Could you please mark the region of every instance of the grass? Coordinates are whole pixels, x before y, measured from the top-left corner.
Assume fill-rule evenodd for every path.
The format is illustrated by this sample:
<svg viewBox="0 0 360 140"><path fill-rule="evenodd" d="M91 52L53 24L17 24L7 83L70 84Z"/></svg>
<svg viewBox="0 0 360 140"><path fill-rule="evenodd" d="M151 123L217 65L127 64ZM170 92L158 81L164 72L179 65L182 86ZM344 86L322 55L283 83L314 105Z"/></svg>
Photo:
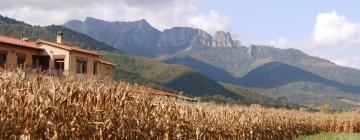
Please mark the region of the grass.
<svg viewBox="0 0 360 140"><path fill-rule="evenodd" d="M360 140L360 134L358 133L334 133L328 132L325 132L314 135L308 136L301 136L295 139L296 140Z"/></svg>

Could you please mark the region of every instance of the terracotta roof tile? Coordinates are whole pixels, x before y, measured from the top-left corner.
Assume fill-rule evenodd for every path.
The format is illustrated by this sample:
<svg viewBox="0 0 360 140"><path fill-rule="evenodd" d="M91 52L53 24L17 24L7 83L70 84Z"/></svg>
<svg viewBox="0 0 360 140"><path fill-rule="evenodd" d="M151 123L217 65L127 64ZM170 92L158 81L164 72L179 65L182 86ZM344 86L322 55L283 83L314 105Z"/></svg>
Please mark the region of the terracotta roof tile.
<svg viewBox="0 0 360 140"><path fill-rule="evenodd" d="M88 50L82 49L78 47L73 46L64 44L60 44L56 43L43 40L39 40L39 41L36 42L39 43L43 43L54 46L61 48L66 50L73 51L81 52L94 55L100 56L101 54L98 53L94 51L90 51Z"/></svg>
<svg viewBox="0 0 360 140"><path fill-rule="evenodd" d="M99 62L103 64L111 65L115 66L116 64L106 61L100 59Z"/></svg>
<svg viewBox="0 0 360 140"><path fill-rule="evenodd" d="M0 43L4 43L18 46L30 48L34 49L43 50L37 46L36 42L30 41L31 40L25 41L23 41L19 39L13 38L2 36L0 36Z"/></svg>

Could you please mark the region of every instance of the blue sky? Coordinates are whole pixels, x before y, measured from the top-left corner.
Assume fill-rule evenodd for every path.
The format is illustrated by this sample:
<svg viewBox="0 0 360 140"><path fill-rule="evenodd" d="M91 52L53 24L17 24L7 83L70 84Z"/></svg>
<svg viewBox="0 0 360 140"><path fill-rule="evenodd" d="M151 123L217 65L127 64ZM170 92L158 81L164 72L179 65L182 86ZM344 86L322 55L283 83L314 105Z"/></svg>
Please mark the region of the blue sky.
<svg viewBox="0 0 360 140"><path fill-rule="evenodd" d="M299 49L311 55L327 59L341 65L360 69L360 0L354 0L270 0L178 0L75 0L58 0L54 1L46 0L7 0L1 2L0 9L0 14L35 25L39 25L62 24L69 20L75 19L82 20L88 17L93 17L110 21L132 21L145 19L156 28L162 30L176 26L185 26L203 29L211 34L219 30L230 31L234 39L239 39L243 44L248 45L252 44L269 45L280 48L294 48Z"/></svg>

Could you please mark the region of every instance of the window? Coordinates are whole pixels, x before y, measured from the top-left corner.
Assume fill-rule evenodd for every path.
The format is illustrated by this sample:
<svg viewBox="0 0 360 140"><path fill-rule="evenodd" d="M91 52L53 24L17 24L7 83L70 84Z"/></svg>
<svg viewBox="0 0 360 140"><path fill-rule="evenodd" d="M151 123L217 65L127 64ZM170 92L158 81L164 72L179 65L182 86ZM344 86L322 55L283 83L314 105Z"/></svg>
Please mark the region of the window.
<svg viewBox="0 0 360 140"><path fill-rule="evenodd" d="M109 76L110 75L109 72L110 72L110 68L109 67L105 67L106 71L106 74L104 75Z"/></svg>
<svg viewBox="0 0 360 140"><path fill-rule="evenodd" d="M7 55L7 51L1 51L0 49L0 67L4 67L6 63Z"/></svg>
<svg viewBox="0 0 360 140"><path fill-rule="evenodd" d="M64 59L55 59L55 69L57 70L64 71Z"/></svg>
<svg viewBox="0 0 360 140"><path fill-rule="evenodd" d="M94 65L93 71L93 75L96 75L97 73L97 62L94 62L94 63L93 67Z"/></svg>
<svg viewBox="0 0 360 140"><path fill-rule="evenodd" d="M48 69L49 68L50 56L45 56L33 55L32 58L33 68L39 68L43 71Z"/></svg>
<svg viewBox="0 0 360 140"><path fill-rule="evenodd" d="M20 53L15 54L17 55L17 64L20 66L24 66L26 59L25 60L26 56L27 55Z"/></svg>
<svg viewBox="0 0 360 140"><path fill-rule="evenodd" d="M76 60L76 69L77 67L76 72L79 73L85 74L87 71L87 61L80 60Z"/></svg>

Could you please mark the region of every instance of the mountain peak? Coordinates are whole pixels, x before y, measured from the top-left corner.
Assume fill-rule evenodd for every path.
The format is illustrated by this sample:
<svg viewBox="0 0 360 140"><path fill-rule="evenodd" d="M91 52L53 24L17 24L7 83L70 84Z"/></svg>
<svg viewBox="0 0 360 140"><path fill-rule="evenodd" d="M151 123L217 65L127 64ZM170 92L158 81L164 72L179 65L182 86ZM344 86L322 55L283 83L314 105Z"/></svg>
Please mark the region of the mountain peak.
<svg viewBox="0 0 360 140"><path fill-rule="evenodd" d="M151 26L147 21L146 19L143 19L135 21L123 22L117 21L111 22L100 19L95 18L91 17L86 17L84 21L86 23L125 23L132 24L132 23L138 26L141 25L147 26Z"/></svg>
<svg viewBox="0 0 360 140"><path fill-rule="evenodd" d="M217 31L214 36L212 44L213 47L233 47L234 45L231 35L229 32L219 31Z"/></svg>
<svg viewBox="0 0 360 140"><path fill-rule="evenodd" d="M232 36L230 34L230 32L221 31L217 31L215 34L215 36L224 35Z"/></svg>
<svg viewBox="0 0 360 140"><path fill-rule="evenodd" d="M139 26L150 27L152 28L151 24L149 23L148 22L146 19L140 19L142 20L134 21L133 23Z"/></svg>
<svg viewBox="0 0 360 140"><path fill-rule="evenodd" d="M85 22L90 22L99 21L103 21L104 23L104 20L99 19L91 17L86 17L84 21Z"/></svg>
<svg viewBox="0 0 360 140"><path fill-rule="evenodd" d="M146 19L140 19L142 20L138 20L138 22L147 23L148 23Z"/></svg>
<svg viewBox="0 0 360 140"><path fill-rule="evenodd" d="M144 24L149 24L147 20L146 19L142 19L140 20L134 22L136 22Z"/></svg>
<svg viewBox="0 0 360 140"><path fill-rule="evenodd" d="M98 19L91 17L87 17L84 21L67 23L64 25L65 27L76 31L82 33L89 35L89 36L113 46L119 49L125 50L127 52L131 52L132 54L142 51L148 53L153 50L149 49L155 47L161 33L160 31L154 28L144 19L139 20L135 21L127 21L123 22L117 21L106 21ZM146 53L140 53L137 55L144 54ZM150 51L143 51L148 50Z"/></svg>

